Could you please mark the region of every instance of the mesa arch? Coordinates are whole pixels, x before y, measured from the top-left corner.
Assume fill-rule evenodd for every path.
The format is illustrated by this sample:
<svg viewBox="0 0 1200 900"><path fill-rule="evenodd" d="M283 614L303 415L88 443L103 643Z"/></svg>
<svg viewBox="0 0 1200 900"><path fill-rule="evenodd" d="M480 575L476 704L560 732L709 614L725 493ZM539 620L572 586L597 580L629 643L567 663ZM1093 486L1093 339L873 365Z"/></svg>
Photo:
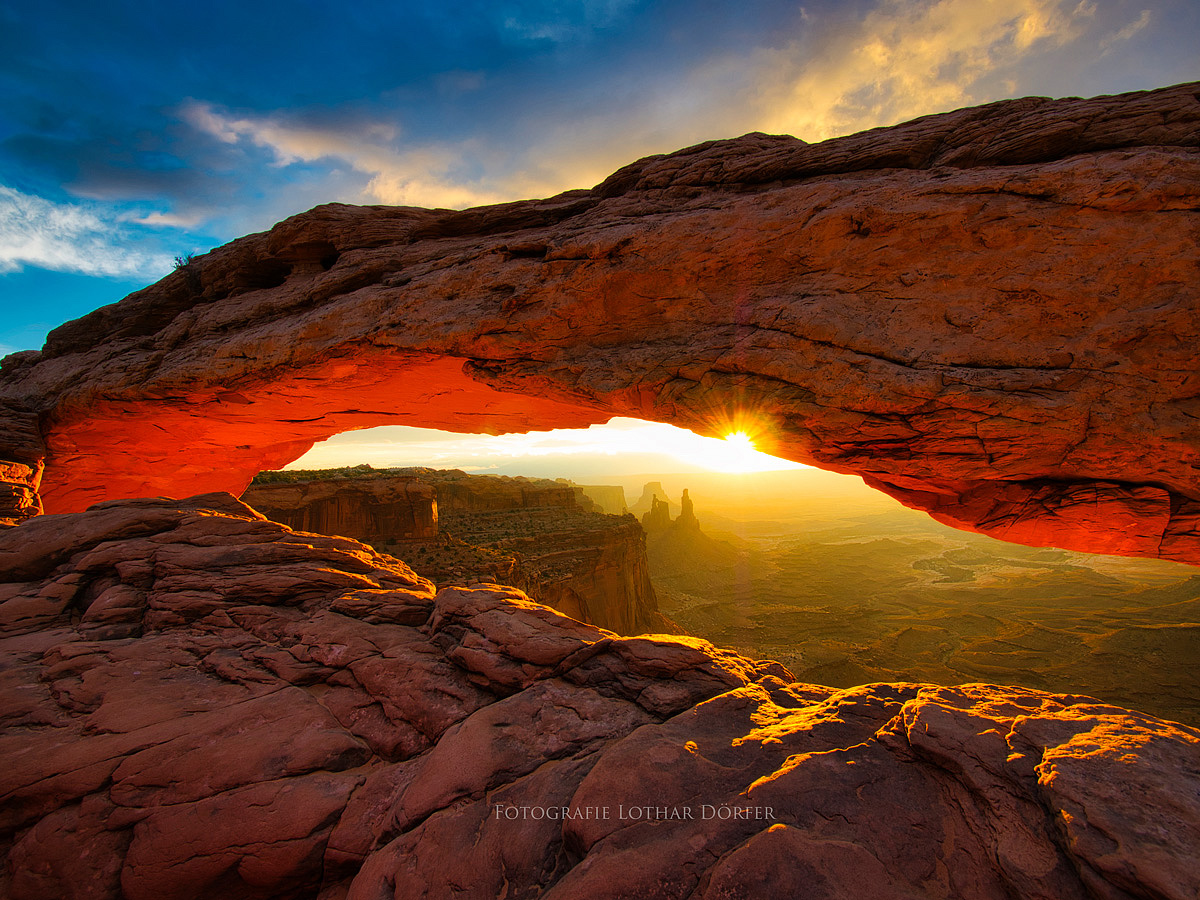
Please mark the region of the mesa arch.
<svg viewBox="0 0 1200 900"><path fill-rule="evenodd" d="M731 421L750 428L773 454L852 474L947 523L1017 542L1200 562L1200 297L1200 84L1107 98L1005 101L815 144L757 133L627 165L594 189L467 211L327 205L219 248L142 291L55 330L43 349L8 356L0 389L0 468L13 521L39 510L67 513L109 498L241 490L256 471L293 460L315 441L350 428L401 423L468 431L580 426L622 414L717 433Z"/></svg>

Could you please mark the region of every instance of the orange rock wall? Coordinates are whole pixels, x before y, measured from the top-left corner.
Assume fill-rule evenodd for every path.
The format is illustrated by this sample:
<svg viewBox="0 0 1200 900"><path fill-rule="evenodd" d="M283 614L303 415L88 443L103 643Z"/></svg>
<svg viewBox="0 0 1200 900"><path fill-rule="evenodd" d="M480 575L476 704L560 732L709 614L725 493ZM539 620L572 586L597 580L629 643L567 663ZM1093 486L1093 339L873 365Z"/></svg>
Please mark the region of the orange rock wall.
<svg viewBox="0 0 1200 900"><path fill-rule="evenodd" d="M659 614L657 597L650 579L645 533L635 520L614 520L614 525L604 530L565 536L563 555L575 560L574 573L531 586L529 592L533 598L579 620L625 635L679 630ZM500 546L537 557L540 563L553 562L556 535L506 540Z"/></svg>

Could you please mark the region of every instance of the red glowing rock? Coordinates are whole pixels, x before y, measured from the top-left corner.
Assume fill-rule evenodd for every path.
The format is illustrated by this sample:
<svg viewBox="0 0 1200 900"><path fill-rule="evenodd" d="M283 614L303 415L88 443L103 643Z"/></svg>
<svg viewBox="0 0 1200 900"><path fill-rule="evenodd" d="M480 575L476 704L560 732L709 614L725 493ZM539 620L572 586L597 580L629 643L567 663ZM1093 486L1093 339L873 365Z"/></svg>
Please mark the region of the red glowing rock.
<svg viewBox="0 0 1200 900"><path fill-rule="evenodd" d="M78 510L105 498L243 489L256 470L283 465L329 434L373 425L410 424L473 432L575 426L626 415L675 423L707 434L745 429L769 452L867 478L871 484L954 525L1021 542L1200 562L1200 386L1196 276L1200 258L1200 90L1195 84L1111 98L1006 101L811 145L758 133L632 163L592 190L466 211L326 205L214 251L145 290L54 331L43 351L8 358L0 400L7 431L0 457L29 468L0 474L12 486L11 519L36 511L37 465L47 463L40 490L48 511Z"/></svg>

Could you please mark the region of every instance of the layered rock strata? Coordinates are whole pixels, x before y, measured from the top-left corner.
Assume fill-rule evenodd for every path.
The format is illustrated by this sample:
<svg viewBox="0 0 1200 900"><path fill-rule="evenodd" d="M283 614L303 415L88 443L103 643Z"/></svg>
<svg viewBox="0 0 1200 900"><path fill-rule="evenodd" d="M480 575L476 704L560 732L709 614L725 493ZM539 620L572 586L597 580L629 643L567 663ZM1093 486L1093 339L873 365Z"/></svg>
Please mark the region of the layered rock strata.
<svg viewBox="0 0 1200 900"><path fill-rule="evenodd" d="M1195 286L1200 256L1200 84L1114 97L1008 100L810 145L789 137L752 134L633 162L591 190L465 211L327 205L215 250L143 291L54 330L43 350L7 357L0 399L5 424L0 459L35 468L44 457L41 496L48 511L77 510L107 498L243 488L257 470L280 467L322 437L367 425L410 424L473 432L587 425L618 414L674 423L709 435L744 430L774 454L853 474L948 523L1018 542L1200 562L1200 308ZM7 512L33 513L33 475L22 471L4 476L18 496Z"/></svg>
<svg viewBox="0 0 1200 900"><path fill-rule="evenodd" d="M242 500L269 518L298 530L349 537L368 543L431 540L438 536L438 497L435 488L418 482L416 476L396 475L386 479L354 477L299 481L255 483L242 495Z"/></svg>
<svg viewBox="0 0 1200 900"><path fill-rule="evenodd" d="M421 467L379 470L364 465L353 469L261 473L240 499L269 518L295 528L351 537L402 552L418 572L441 585L487 580L518 586L536 600L579 620L623 634L678 631L678 627L658 613L656 596L649 577L645 534L634 519L600 514L575 485L540 479L469 475L461 471Z"/></svg>
<svg viewBox="0 0 1200 900"><path fill-rule="evenodd" d="M470 525L451 518L450 524L486 547L517 553L520 570L527 573L527 591L531 597L583 622L627 635L651 632L679 632L679 627L660 613L649 570L646 534L634 517L579 512L562 518L527 513L474 518Z"/></svg>
<svg viewBox="0 0 1200 900"><path fill-rule="evenodd" d="M227 495L115 503L82 514L40 517L0 536L0 652L4 657L0 746L0 850L6 858L0 892L10 898L420 898L721 898L774 896L908 898L1194 898L1200 889L1200 731L1083 698L982 685L879 684L844 690L795 683L779 664L751 661L692 638L625 638L579 623L497 587L434 590L401 562L348 539L300 533L263 519Z"/></svg>

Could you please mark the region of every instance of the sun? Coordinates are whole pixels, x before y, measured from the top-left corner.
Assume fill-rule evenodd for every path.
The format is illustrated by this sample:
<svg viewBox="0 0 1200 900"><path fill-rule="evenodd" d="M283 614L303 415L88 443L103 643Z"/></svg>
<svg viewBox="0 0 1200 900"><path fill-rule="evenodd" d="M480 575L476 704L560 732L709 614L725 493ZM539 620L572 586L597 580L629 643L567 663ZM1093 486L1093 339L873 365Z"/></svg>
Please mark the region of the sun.
<svg viewBox="0 0 1200 900"><path fill-rule="evenodd" d="M749 434L742 429L726 434L723 441L712 441L710 453L705 461L710 469L731 473L742 473L760 471L771 467L776 461L760 452Z"/></svg>

